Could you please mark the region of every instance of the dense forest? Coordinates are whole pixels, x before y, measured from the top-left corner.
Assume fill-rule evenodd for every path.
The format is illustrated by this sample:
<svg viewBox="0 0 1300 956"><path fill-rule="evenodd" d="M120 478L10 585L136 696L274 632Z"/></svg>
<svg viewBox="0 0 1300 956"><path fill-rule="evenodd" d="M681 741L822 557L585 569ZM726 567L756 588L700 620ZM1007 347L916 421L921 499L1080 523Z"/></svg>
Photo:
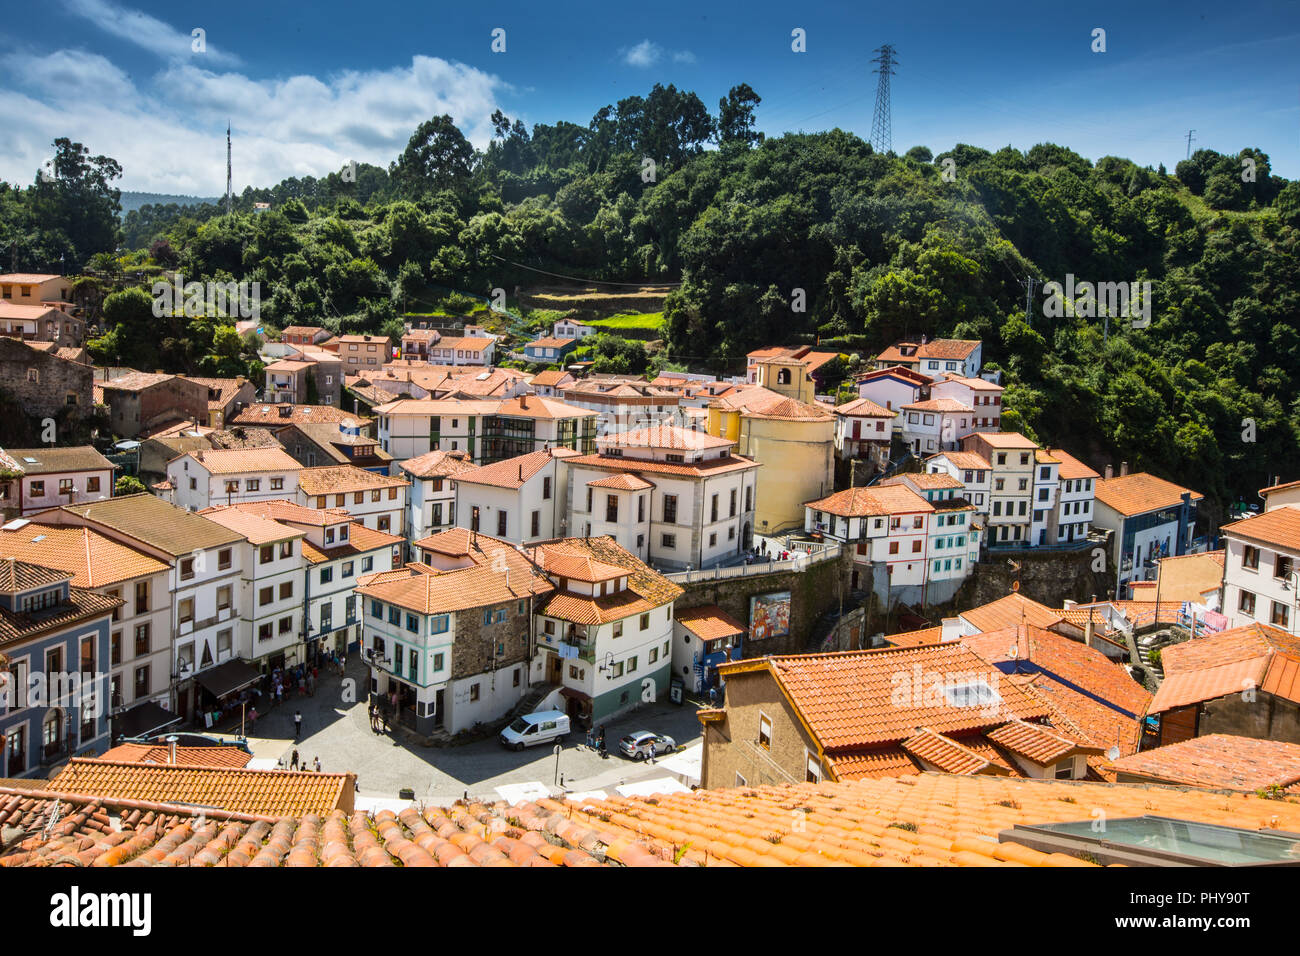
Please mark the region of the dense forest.
<svg viewBox="0 0 1300 956"><path fill-rule="evenodd" d="M118 219L117 163L68 140L55 141L55 162L27 189L0 184L0 240L18 268L83 270L102 299L104 334L91 345L98 360L222 375L248 366L252 351L221 316L153 318L146 288L161 270L179 270L188 280L259 281L264 325L319 324L340 331L395 330L403 314L466 306L561 275L615 283L678 282L665 307L665 358L694 369L735 373L757 345L819 342L843 352L849 370L901 335L981 338L987 363L1003 370L1007 383L1005 425L1066 448L1095 465L1121 460L1199 489L1210 499L1210 517L1273 478L1300 478L1300 185L1272 175L1267 155L1253 148L1229 156L1201 149L1168 173L1109 156L1093 161L1051 143L991 152L963 144L936 156L923 146L887 156L843 130L765 138L753 129L759 95L741 83L711 112L695 94L663 86L600 109L588 124L525 125L496 112L488 149L476 151L446 115L424 122L387 169L367 164L241 192L230 216L217 206L146 205ZM1151 282L1151 322L1143 327L1095 308L1047 309L1042 284L1068 278L1092 282Z"/></svg>

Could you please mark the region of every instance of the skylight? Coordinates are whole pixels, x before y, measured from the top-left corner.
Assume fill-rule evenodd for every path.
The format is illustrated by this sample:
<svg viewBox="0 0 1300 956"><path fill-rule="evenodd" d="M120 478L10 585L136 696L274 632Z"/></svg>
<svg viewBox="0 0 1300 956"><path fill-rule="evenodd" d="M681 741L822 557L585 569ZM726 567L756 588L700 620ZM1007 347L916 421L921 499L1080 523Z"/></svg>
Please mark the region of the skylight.
<svg viewBox="0 0 1300 956"><path fill-rule="evenodd" d="M999 694L985 681L979 680L962 683L947 684L944 688L944 695L950 705L956 707L985 707L998 704L1002 700Z"/></svg>
<svg viewBox="0 0 1300 956"><path fill-rule="evenodd" d="M1103 864L1122 862L1152 865L1242 866L1247 865L1300 865L1300 834L1277 830L1255 830L1149 815L1107 820L1100 825L1093 819L1029 826L1016 826L999 834L1000 842L1012 841L1047 852L1062 852L1077 856L1087 854Z"/></svg>

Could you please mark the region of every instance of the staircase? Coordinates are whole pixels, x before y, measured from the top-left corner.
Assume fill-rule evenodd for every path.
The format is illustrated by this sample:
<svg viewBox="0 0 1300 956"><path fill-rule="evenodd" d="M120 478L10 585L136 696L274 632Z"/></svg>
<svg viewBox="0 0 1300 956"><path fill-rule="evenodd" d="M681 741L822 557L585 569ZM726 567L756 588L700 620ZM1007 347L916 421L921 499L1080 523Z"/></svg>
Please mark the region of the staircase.
<svg viewBox="0 0 1300 956"><path fill-rule="evenodd" d="M1145 635L1135 641L1137 647L1139 660L1148 673L1152 674L1158 678L1163 680L1163 671L1159 664L1155 662L1151 652L1157 648L1160 635L1156 633L1149 635Z"/></svg>
<svg viewBox="0 0 1300 956"><path fill-rule="evenodd" d="M528 693L509 713L505 719L503 726L507 725L520 715L531 713L540 701L560 685L552 683L532 685Z"/></svg>

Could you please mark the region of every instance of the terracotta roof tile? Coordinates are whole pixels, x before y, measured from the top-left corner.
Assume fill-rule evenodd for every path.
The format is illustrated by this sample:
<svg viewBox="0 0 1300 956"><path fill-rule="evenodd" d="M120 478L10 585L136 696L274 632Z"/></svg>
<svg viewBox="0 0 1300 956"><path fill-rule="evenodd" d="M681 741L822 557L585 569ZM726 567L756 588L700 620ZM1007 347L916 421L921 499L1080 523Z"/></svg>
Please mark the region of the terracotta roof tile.
<svg viewBox="0 0 1300 956"><path fill-rule="evenodd" d="M255 814L294 816L311 813L326 813L336 808L351 810L354 793L354 776L350 774L317 773L293 771L216 768L209 766L165 765L73 758L49 784L50 791L187 804Z"/></svg>
<svg viewBox="0 0 1300 956"><path fill-rule="evenodd" d="M1049 629L1062 620L1061 613L1015 592L995 601L958 612L960 617L980 632L999 631L1009 627L1016 627L1022 623L1045 629Z"/></svg>
<svg viewBox="0 0 1300 956"><path fill-rule="evenodd" d="M1280 506L1257 515L1226 523L1221 530L1222 535L1233 538L1241 538L1291 552L1300 551L1300 506Z"/></svg>
<svg viewBox="0 0 1300 956"><path fill-rule="evenodd" d="M334 465L302 469L298 474L300 491L304 494L313 497L366 490L407 486L411 483L405 479L380 474L350 465Z"/></svg>
<svg viewBox="0 0 1300 956"><path fill-rule="evenodd" d="M473 463L468 460L468 451L453 451L435 450L419 456L405 460L400 465L401 469L409 474L419 478L448 477L474 468Z"/></svg>
<svg viewBox="0 0 1300 956"><path fill-rule="evenodd" d="M1123 516L1131 516L1176 507L1180 504L1180 496L1190 490L1144 472L1140 472L1109 479L1101 478L1095 484L1095 499ZM1191 491L1192 502L1201 500L1203 496L1199 493Z"/></svg>
<svg viewBox="0 0 1300 956"><path fill-rule="evenodd" d="M176 751L176 765L227 768L244 768L252 758L251 754L237 747L229 746L213 746L197 747L177 746ZM165 765L171 761L170 748L166 744L144 743L121 743L93 759L109 762Z"/></svg>
<svg viewBox="0 0 1300 956"><path fill-rule="evenodd" d="M261 447L248 449L216 449L191 451L184 456L196 461L212 474L239 474L253 472L299 472L303 466L280 447Z"/></svg>
<svg viewBox="0 0 1300 956"><path fill-rule="evenodd" d="M825 498L807 503L805 507L845 517L883 516L904 513L926 513L935 511L934 506L908 487L899 484L889 485L878 484L869 488L856 487L837 492Z"/></svg>
<svg viewBox="0 0 1300 956"><path fill-rule="evenodd" d="M170 566L88 528L41 524L33 522L16 529L0 529L0 555L71 573L73 585L88 588L96 588L143 576L164 572Z"/></svg>
<svg viewBox="0 0 1300 956"><path fill-rule="evenodd" d="M709 641L748 633L747 627L715 605L705 605L697 607L675 611L675 620L702 641Z"/></svg>
<svg viewBox="0 0 1300 956"><path fill-rule="evenodd" d="M1288 787L1300 781L1300 744L1219 734L1211 734L1123 757L1110 763L1113 770L1125 775L1125 779L1136 778L1151 782L1241 791L1254 791L1270 787Z"/></svg>

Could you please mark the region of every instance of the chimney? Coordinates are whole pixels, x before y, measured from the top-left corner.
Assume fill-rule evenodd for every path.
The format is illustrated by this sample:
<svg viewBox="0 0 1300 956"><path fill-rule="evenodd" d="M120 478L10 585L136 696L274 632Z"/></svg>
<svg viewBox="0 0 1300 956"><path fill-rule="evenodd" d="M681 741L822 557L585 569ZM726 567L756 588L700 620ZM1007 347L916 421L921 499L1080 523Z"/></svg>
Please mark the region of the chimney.
<svg viewBox="0 0 1300 956"><path fill-rule="evenodd" d="M1108 463L1105 467L1104 480L1111 480L1113 477L1113 472L1114 470L1112 465Z"/></svg>
<svg viewBox="0 0 1300 956"><path fill-rule="evenodd" d="M175 735L169 735L166 739L169 749L169 754L168 759L169 765L175 766L177 762L177 747L178 737Z"/></svg>
<svg viewBox="0 0 1300 956"><path fill-rule="evenodd" d="M1063 603L1063 609L1068 610L1072 610L1077 606L1077 602L1071 599L1066 599Z"/></svg>
<svg viewBox="0 0 1300 956"><path fill-rule="evenodd" d="M1083 642L1085 646L1092 647L1094 632L1094 622L1090 615L1085 627L1084 640Z"/></svg>
<svg viewBox="0 0 1300 956"><path fill-rule="evenodd" d="M1128 475L1128 461L1122 461L1120 465L1120 476L1123 477Z"/></svg>

